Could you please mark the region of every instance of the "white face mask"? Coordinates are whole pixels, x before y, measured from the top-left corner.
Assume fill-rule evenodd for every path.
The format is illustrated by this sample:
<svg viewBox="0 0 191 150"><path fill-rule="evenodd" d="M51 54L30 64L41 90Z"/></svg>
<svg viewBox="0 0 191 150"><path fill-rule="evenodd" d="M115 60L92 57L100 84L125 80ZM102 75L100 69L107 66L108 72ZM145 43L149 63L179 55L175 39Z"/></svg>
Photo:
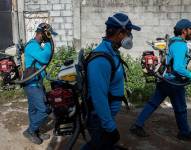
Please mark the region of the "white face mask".
<svg viewBox="0 0 191 150"><path fill-rule="evenodd" d="M124 38L121 42L121 47L125 48L126 49L131 49L133 46L133 38L132 34L129 36Z"/></svg>

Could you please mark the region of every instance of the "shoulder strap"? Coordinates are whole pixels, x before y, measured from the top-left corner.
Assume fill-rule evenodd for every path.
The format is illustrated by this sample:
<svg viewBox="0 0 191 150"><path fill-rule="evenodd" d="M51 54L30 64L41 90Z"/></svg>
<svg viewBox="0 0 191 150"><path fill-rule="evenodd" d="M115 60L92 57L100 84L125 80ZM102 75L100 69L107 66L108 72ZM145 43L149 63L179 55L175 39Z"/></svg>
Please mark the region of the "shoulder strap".
<svg viewBox="0 0 191 150"><path fill-rule="evenodd" d="M108 54L104 52L91 52L87 57L85 60L86 64L86 67L88 63L94 59L98 57L103 57L107 59L110 63L112 67L112 70L111 77L110 81L112 81L114 77L116 71L120 65L121 62L122 64L123 66L124 64L123 68L125 81L127 82L127 79L124 67L125 66L128 70L129 68L127 64L120 56L119 54L119 63L116 68L115 63L111 55ZM119 97L117 95L118 98L122 99L122 101L126 104L127 110L131 109L129 107L127 98L125 96ZM108 99L112 100L112 97L113 97L117 98L115 97L117 96L113 96L109 93L109 97L111 97ZM127 88L126 91L127 93Z"/></svg>
<svg viewBox="0 0 191 150"><path fill-rule="evenodd" d="M120 55L119 56L120 62L122 63L123 67L123 73L125 81L126 83L127 81L127 76L125 70L126 67L129 72L129 67L127 63L122 59ZM124 67L125 67L125 68L124 69Z"/></svg>
<svg viewBox="0 0 191 150"><path fill-rule="evenodd" d="M186 43L186 41L182 39L172 39L174 40L170 39L169 41L168 48L174 43L177 42L181 42ZM172 57L169 63L170 64L165 64L168 65L172 65L173 63ZM167 54L168 56L169 54L169 49Z"/></svg>
<svg viewBox="0 0 191 150"><path fill-rule="evenodd" d="M180 75L175 71L174 72L173 65L174 61L172 57L171 60L170 59L169 64L166 64L167 70L169 72L172 74L174 74L176 78L180 78L182 76ZM170 47L170 45L171 45L176 42L181 42L186 43L186 41L182 39L174 39L169 41L169 46L168 47ZM187 56L186 54L185 57Z"/></svg>
<svg viewBox="0 0 191 150"><path fill-rule="evenodd" d="M107 59L111 65L112 69L111 70L111 77L110 81L112 81L114 77L116 70L115 62L114 61L112 57L112 56L105 52L92 52L87 56L86 61L86 67L88 63L94 59L98 57L103 57Z"/></svg>
<svg viewBox="0 0 191 150"><path fill-rule="evenodd" d="M96 58L99 57L103 57L107 59L110 63L112 67L111 80L112 81L114 77L116 71L119 67L121 62L129 71L129 67L127 63L122 59L120 55L119 56L119 65L118 63L117 68L114 61L112 57L112 56L105 52L92 52L87 56L86 61L86 65L91 61ZM127 83L127 78L124 67L123 66L124 74L123 72L125 80Z"/></svg>

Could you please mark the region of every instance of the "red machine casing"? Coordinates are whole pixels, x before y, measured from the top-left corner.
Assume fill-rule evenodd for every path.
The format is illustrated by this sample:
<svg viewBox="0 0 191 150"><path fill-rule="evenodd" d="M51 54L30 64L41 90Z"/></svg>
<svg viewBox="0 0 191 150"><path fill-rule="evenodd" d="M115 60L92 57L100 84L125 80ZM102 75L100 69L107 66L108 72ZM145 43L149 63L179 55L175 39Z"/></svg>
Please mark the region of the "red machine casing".
<svg viewBox="0 0 191 150"><path fill-rule="evenodd" d="M47 99L49 103L50 103L52 107L56 108L60 107L67 108L74 105L74 100L72 90L69 89L57 88L55 89L54 89L47 93Z"/></svg>
<svg viewBox="0 0 191 150"><path fill-rule="evenodd" d="M16 66L13 60L7 59L3 59L1 60L0 61L0 72L8 73Z"/></svg>
<svg viewBox="0 0 191 150"><path fill-rule="evenodd" d="M158 65L158 57L154 55L154 52L152 51L147 51L143 52L141 64L142 64L143 69L146 68L146 70L149 72L147 73L154 71L156 65Z"/></svg>

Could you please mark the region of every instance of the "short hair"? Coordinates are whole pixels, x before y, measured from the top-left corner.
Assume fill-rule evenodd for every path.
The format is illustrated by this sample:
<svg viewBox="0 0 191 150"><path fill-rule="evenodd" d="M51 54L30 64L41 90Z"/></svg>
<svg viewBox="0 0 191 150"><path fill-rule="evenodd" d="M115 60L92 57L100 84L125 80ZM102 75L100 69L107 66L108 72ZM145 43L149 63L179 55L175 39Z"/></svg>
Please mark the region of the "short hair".
<svg viewBox="0 0 191 150"><path fill-rule="evenodd" d="M174 28L174 34L175 36L179 36L182 35L182 29L180 29Z"/></svg>
<svg viewBox="0 0 191 150"><path fill-rule="evenodd" d="M115 35L116 33L125 32L126 30L122 28L106 28L106 37L110 37Z"/></svg>

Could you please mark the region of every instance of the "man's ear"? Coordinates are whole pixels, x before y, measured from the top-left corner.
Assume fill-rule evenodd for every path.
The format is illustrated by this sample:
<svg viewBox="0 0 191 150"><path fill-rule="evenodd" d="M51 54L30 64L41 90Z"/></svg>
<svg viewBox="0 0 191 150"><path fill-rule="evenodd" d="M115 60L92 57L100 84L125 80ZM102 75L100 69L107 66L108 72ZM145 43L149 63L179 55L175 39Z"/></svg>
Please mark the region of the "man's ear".
<svg viewBox="0 0 191 150"><path fill-rule="evenodd" d="M187 33L187 29L183 29L182 32L182 34L186 34Z"/></svg>
<svg viewBox="0 0 191 150"><path fill-rule="evenodd" d="M124 38L124 34L121 32L119 32L118 35L118 39L122 40Z"/></svg>

